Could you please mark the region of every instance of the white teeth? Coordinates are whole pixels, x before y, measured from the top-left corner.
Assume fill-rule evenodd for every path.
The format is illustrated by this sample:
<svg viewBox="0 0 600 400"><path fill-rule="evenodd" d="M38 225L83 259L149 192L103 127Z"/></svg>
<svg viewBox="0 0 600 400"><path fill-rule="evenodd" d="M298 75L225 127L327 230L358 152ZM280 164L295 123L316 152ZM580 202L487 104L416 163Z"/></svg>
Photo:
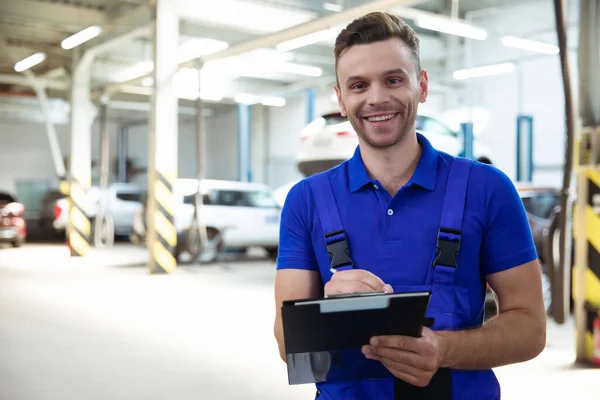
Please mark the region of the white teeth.
<svg viewBox="0 0 600 400"><path fill-rule="evenodd" d="M367 119L371 122L383 121L391 119L394 117L394 114L390 114L388 115L372 117L370 117Z"/></svg>

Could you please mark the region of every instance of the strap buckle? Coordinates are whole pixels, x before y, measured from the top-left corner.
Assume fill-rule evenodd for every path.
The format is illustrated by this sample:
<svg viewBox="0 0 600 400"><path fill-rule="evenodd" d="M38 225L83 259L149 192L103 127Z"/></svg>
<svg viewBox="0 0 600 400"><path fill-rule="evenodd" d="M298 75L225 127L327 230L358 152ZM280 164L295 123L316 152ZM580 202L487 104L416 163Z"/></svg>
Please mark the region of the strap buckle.
<svg viewBox="0 0 600 400"><path fill-rule="evenodd" d="M327 249L331 262L330 268L333 270L343 266L353 266L353 262L350 256L350 252L349 245L346 234L344 230L339 230L328 233L324 235ZM339 236L338 238L334 238L335 236Z"/></svg>
<svg viewBox="0 0 600 400"><path fill-rule="evenodd" d="M433 262L434 266L441 265L457 268L457 260L461 242L461 231L456 229L446 228L440 228L438 232L436 248L436 255ZM455 240L452 236L456 236Z"/></svg>

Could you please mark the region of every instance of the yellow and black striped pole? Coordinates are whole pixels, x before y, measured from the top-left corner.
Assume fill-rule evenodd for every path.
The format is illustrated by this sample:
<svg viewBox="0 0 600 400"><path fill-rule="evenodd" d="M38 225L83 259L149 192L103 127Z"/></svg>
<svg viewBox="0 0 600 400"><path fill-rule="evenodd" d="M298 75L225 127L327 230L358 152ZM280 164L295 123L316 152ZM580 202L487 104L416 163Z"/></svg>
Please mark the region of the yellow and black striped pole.
<svg viewBox="0 0 600 400"><path fill-rule="evenodd" d="M177 245L177 235L174 223L173 183L177 176L178 158L178 100L173 82L174 76L178 69L177 52L179 40L179 16L176 9L169 0L156 0L153 7L154 83L152 98L152 108L149 135L148 213L147 217L148 227L147 245L151 255L149 264L150 274L173 273L176 267L175 249Z"/></svg>
<svg viewBox="0 0 600 400"><path fill-rule="evenodd" d="M593 336L593 323L600 309L600 170L598 149L594 149L595 145L588 145L580 149L581 153L579 159L581 163L577 171L578 179L578 196L574 216L575 258L575 264L573 280L573 296L575 304L577 362L589 363L592 361L594 349ZM582 136L582 142L590 144L600 144L600 128L595 129L584 129Z"/></svg>
<svg viewBox="0 0 600 400"><path fill-rule="evenodd" d="M86 186L83 185L80 180L73 178L69 187L70 194L69 199L69 213L68 242L71 256L76 257L80 257L86 254L90 247L91 224L87 216L87 199Z"/></svg>
<svg viewBox="0 0 600 400"><path fill-rule="evenodd" d="M152 173L153 185L153 190L149 190L148 208L149 224L151 227L149 231L148 243L151 254L151 262L150 269L151 273L172 273L176 266L175 249L177 245L177 233L174 225L173 202L173 183L175 176L174 174L167 174L158 170Z"/></svg>

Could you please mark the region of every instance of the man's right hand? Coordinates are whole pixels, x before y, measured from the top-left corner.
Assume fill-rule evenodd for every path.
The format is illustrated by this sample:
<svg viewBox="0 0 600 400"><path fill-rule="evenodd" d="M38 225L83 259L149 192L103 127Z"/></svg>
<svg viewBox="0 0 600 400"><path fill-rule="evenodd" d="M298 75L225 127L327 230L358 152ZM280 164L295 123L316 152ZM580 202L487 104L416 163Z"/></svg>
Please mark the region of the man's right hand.
<svg viewBox="0 0 600 400"><path fill-rule="evenodd" d="M393 289L390 284L385 284L380 278L368 271L356 269L335 272L330 281L325 284L324 291L325 297L336 295L345 294L359 293L378 292L393 293Z"/></svg>

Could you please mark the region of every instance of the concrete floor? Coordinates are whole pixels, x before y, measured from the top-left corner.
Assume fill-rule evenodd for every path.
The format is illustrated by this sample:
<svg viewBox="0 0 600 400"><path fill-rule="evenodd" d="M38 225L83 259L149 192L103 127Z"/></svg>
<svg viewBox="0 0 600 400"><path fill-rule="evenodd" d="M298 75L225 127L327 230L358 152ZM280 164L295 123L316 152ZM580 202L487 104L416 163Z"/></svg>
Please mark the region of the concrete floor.
<svg viewBox="0 0 600 400"><path fill-rule="evenodd" d="M276 345L272 335L274 264L259 260L248 260L221 265L181 267L172 276L150 276L144 265L147 255L143 249L121 244L112 250L93 251L85 259L70 259L66 247L59 245L29 245L21 249L0 249L0 400L12 400L201 399L313 399L315 391L310 385L288 386L285 365L278 357ZM598 399L600 391L600 370L574 368L573 330L571 321L561 327L549 322L548 347L538 358L526 363L496 369L503 388L503 399Z"/></svg>

